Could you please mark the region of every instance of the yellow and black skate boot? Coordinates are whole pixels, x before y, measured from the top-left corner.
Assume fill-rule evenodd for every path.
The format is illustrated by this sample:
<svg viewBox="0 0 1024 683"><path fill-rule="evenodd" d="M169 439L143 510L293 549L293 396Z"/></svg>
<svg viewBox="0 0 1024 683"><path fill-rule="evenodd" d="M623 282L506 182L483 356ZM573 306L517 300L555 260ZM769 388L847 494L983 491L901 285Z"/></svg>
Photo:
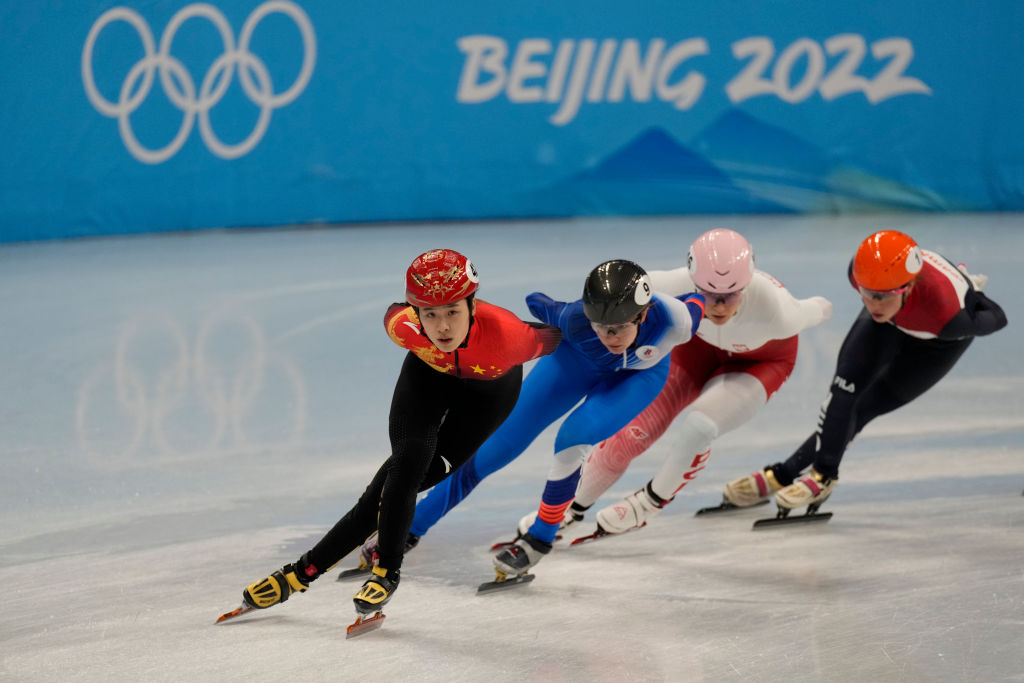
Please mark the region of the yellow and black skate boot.
<svg viewBox="0 0 1024 683"><path fill-rule="evenodd" d="M400 578L400 570L388 570L379 566L374 566L371 573L371 577L364 583L359 592L355 595L354 600L356 611L361 614L367 614L381 610L385 604L389 601L397 588Z"/></svg>
<svg viewBox="0 0 1024 683"><path fill-rule="evenodd" d="M274 572L269 576L250 585L243 592L243 599L244 603L258 609L264 609L285 601L295 592L304 592L308 587L310 582L318 577L320 573L315 566L307 561L305 554L298 562L286 565L281 569Z"/></svg>

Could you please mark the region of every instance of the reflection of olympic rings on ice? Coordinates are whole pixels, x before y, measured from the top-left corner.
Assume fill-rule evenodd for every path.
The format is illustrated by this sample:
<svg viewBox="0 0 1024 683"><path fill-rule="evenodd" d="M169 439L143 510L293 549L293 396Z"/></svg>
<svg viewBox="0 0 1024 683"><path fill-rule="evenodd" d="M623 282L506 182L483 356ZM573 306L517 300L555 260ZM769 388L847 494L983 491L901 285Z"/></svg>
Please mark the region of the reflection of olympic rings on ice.
<svg viewBox="0 0 1024 683"><path fill-rule="evenodd" d="M119 331L113 362L100 365L82 382L77 396L76 421L80 446L88 459L103 470L136 465L168 464L253 449L289 451L299 446L304 432L307 414L306 385L301 372L290 359L268 347L261 326L251 317L234 313L212 313L201 322L193 349L181 324L169 315L151 316L126 322ZM217 360L215 337L231 332L230 327L239 330L243 344L229 344L230 361ZM264 433L251 444L250 428L255 423ZM266 430L277 430L268 436Z"/></svg>
<svg viewBox="0 0 1024 683"><path fill-rule="evenodd" d="M272 111L291 103L305 88L311 77L316 58L316 38L311 20L299 6L286 0L268 0L254 9L244 23L236 46L230 24L221 11L208 3L195 3L182 8L173 16L162 34L158 51L149 24L133 9L116 6L103 13L90 29L83 48L81 69L83 82L89 100L101 114L118 119L120 134L127 149L137 160L150 164L162 163L178 152L184 144L197 117L201 136L208 149L221 158L234 159L249 153L262 138L269 124ZM279 94L274 92L271 74L263 60L249 50L251 38L258 24L267 16L274 13L283 14L293 21L302 37L303 58L300 70L292 84ZM101 94L96 84L93 71L93 54L97 38L104 28L116 21L123 21L136 30L145 55L130 68L122 81L117 101L110 101ZM184 114L176 136L163 149L151 150L142 145L132 129L130 118L149 95L157 71L160 77L160 86L173 106ZM210 66L201 80L198 90L190 72L180 60L170 54L175 35L182 24L193 18L203 18L210 22L220 35L223 52ZM232 81L236 65L243 92L250 101L259 107L259 116L251 133L240 143L228 146L212 130L209 111L221 101Z"/></svg>

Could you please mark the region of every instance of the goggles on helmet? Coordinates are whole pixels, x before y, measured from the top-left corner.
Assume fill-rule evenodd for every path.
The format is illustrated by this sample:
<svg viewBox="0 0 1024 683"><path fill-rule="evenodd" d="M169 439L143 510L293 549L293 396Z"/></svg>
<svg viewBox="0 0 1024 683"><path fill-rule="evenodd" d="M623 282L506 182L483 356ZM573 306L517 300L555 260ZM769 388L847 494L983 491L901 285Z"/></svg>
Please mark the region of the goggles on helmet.
<svg viewBox="0 0 1024 683"><path fill-rule="evenodd" d="M878 301L886 301L903 294L908 291L911 286L909 282L908 284L898 288L889 290L872 290L862 286L858 286L858 290L863 297Z"/></svg>
<svg viewBox="0 0 1024 683"><path fill-rule="evenodd" d="M638 324L641 316L637 316L634 320L622 323L612 324L604 324L595 322L591 322L592 329L598 334L608 336L606 335L618 336L626 332L627 329Z"/></svg>
<svg viewBox="0 0 1024 683"><path fill-rule="evenodd" d="M731 305L739 301L742 295L744 288L731 292L725 293L721 293L709 291L697 286L697 291L704 296L709 305Z"/></svg>

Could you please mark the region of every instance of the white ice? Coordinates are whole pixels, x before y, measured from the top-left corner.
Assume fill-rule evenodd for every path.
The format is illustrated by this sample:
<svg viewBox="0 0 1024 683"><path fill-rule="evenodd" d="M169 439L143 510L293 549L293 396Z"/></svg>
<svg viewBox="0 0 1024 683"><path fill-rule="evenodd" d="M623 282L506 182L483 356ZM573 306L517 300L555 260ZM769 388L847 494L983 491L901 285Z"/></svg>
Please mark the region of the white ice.
<svg viewBox="0 0 1024 683"><path fill-rule="evenodd" d="M210 232L0 246L0 587L0 680L12 681L743 681L1024 681L1024 375L1018 327L1024 319L1024 214L946 215L903 214L850 217L708 217L402 225ZM647 529L573 549L559 548L537 567L535 582L515 591L477 597L476 585L493 577L488 547L538 503L552 449L552 430L445 518L406 559L402 582L382 630L346 641L356 583L338 583L330 573L283 605L219 626L214 617L239 605L241 589L307 550L350 506L388 452L386 423L391 391L404 353L387 340L380 323L384 307L403 295L403 273L413 255L445 245L471 255L482 276L481 297L529 317L522 297L535 289L569 301L577 297L588 269L607 258L628 257L654 269L681 266L692 238L716 225L733 227L751 238L759 264L801 297L824 294L836 304L833 320L803 335L795 375L753 422L715 442L709 467ZM724 482L787 456L813 428L839 344L860 303L846 281L846 264L859 240L881 226L905 229L924 245L991 277L986 291L1008 312L1009 328L975 342L951 374L917 402L870 425L847 452L827 525L753 532L750 523L770 509L695 519L694 510L718 502ZM642 457L600 503L610 502L646 482L672 447L670 435Z"/></svg>

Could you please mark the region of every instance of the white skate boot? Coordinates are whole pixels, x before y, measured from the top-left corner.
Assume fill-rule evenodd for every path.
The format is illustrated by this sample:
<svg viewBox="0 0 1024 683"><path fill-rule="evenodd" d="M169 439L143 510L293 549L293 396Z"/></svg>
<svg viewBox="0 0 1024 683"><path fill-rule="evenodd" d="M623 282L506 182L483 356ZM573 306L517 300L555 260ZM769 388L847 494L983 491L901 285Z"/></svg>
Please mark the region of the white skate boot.
<svg viewBox="0 0 1024 683"><path fill-rule="evenodd" d="M579 504L575 501L567 508L562 522L559 527L559 531L563 531L572 525L582 521L585 513L591 506L589 505L584 506Z"/></svg>
<svg viewBox="0 0 1024 683"><path fill-rule="evenodd" d="M366 575L378 564L379 556L378 536L375 532L360 548L359 563L357 567L350 569L340 571L337 580L340 581L345 581L352 578ZM403 551L407 553L417 545L419 541L419 537L414 535L410 532L407 537L406 545Z"/></svg>
<svg viewBox="0 0 1024 683"><path fill-rule="evenodd" d="M778 491L775 495L776 502L781 510L791 510L808 505L808 514L814 514L820 506L827 499L838 484L838 480L825 478L812 467L808 473L799 477L790 485Z"/></svg>
<svg viewBox="0 0 1024 683"><path fill-rule="evenodd" d="M379 555L379 550L377 540L377 535L375 534L362 545L360 549L360 553L359 564L357 569L368 572L376 565Z"/></svg>
<svg viewBox="0 0 1024 683"><path fill-rule="evenodd" d="M613 534L622 533L645 526L648 521L658 514L669 501L661 500L652 495L648 485L619 501L600 510L597 514L598 533Z"/></svg>
<svg viewBox="0 0 1024 683"><path fill-rule="evenodd" d="M374 534L360 547L360 562L358 569L365 571L369 571L372 567L377 565L379 554L378 535ZM420 538L409 532L403 552L407 553L417 546Z"/></svg>
<svg viewBox="0 0 1024 683"><path fill-rule="evenodd" d="M574 502L566 510L562 521L559 526L558 532L555 538L556 542L562 540L563 536L563 532L566 528L583 520L585 511L591 506L580 506ZM497 542L492 545L491 550L500 550L511 546L524 537L532 526L538 515L536 510L520 518L517 528L517 533L513 541Z"/></svg>
<svg viewBox="0 0 1024 683"><path fill-rule="evenodd" d="M723 502L736 507L750 507L766 501L772 494L782 488L770 467L766 467L762 470L729 482L723 492Z"/></svg>
<svg viewBox="0 0 1024 683"><path fill-rule="evenodd" d="M519 522L517 528L517 533L513 543L523 537L528 531L538 516L538 512L536 510L522 517Z"/></svg>

